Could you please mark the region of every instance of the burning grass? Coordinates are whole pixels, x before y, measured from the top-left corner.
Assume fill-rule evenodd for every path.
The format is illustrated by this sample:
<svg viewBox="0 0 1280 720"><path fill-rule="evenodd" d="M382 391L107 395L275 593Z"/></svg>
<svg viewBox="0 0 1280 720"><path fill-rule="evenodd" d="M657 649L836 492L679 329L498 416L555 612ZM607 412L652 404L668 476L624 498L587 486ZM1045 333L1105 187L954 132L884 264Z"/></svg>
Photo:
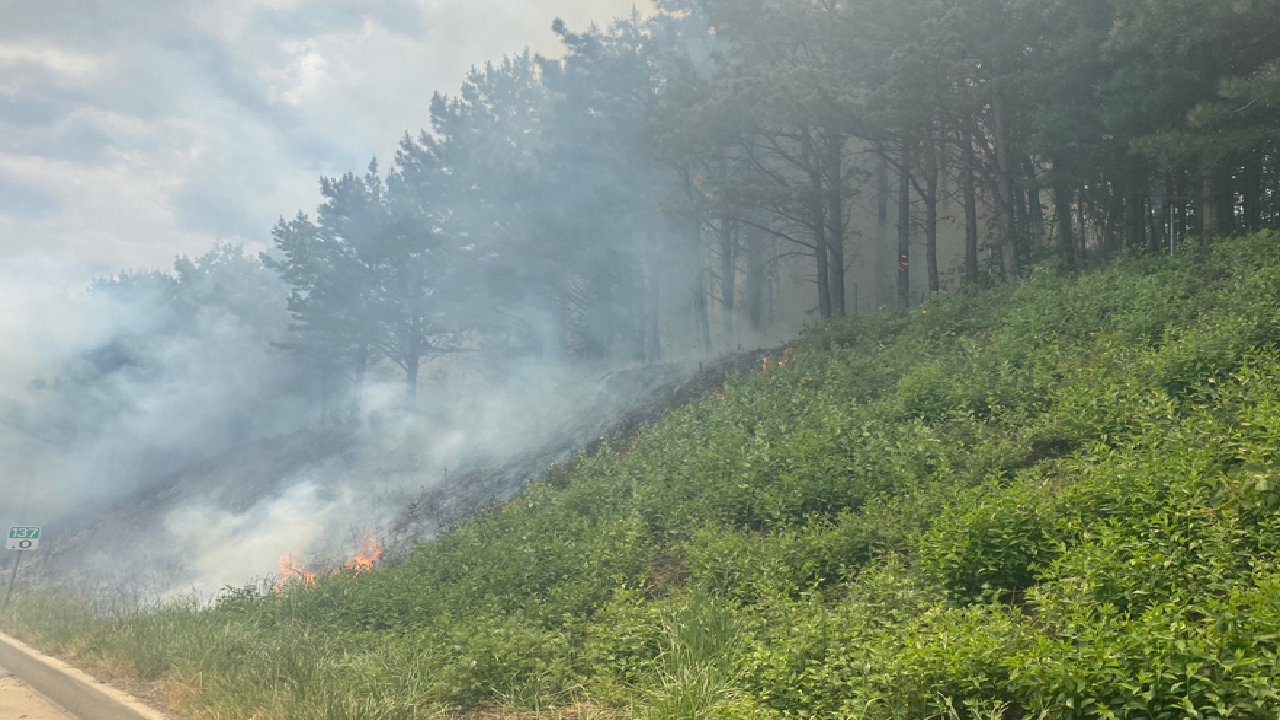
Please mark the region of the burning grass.
<svg viewBox="0 0 1280 720"><path fill-rule="evenodd" d="M277 594L283 594L292 583L310 588L316 584L318 573L306 568L294 553L287 553L279 559L279 575L273 586L273 591ZM386 549L376 535L369 534L364 536L359 540L357 549L342 564L342 570L358 573L370 572L376 568ZM341 570L333 570L330 574L337 575Z"/></svg>
<svg viewBox="0 0 1280 720"><path fill-rule="evenodd" d="M355 572L368 572L374 570L379 560L383 556L385 549L383 545L375 535L369 534L360 539L357 550L343 564L343 568Z"/></svg>
<svg viewBox="0 0 1280 720"><path fill-rule="evenodd" d="M317 578L317 572L307 570L294 553L288 553L281 557L279 564L280 575L274 585L274 591L278 594L283 593L290 583L298 583L307 587L314 586Z"/></svg>

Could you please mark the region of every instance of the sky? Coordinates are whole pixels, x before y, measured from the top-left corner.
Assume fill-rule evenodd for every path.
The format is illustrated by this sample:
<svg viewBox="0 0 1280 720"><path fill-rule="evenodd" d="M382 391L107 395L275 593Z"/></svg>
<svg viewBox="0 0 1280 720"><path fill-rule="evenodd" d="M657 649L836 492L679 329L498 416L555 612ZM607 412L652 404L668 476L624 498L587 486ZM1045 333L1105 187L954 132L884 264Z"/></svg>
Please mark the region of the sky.
<svg viewBox="0 0 1280 720"><path fill-rule="evenodd" d="M373 155L389 159L400 136L426 127L432 92L456 92L469 67L532 47L535 52L559 54L551 20L562 16L574 29L630 12L632 0L0 0L0 316L26 305L31 297L80 289L91 279L124 269L169 268L175 255L203 253L217 238L264 249L276 218L315 209L318 176L363 170Z"/></svg>

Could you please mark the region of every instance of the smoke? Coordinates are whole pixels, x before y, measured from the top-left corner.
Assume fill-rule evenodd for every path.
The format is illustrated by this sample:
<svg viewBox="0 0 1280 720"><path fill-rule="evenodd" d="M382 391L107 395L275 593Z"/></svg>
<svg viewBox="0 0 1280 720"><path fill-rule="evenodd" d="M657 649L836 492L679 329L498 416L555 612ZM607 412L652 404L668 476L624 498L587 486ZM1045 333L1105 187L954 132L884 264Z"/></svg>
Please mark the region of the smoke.
<svg viewBox="0 0 1280 720"><path fill-rule="evenodd" d="M210 504L198 503L182 504L163 517L164 532L157 538L172 543L175 557L188 559L171 580L175 589L189 585L201 594L227 586L237 586L262 578L268 578L279 571L279 558L284 554L300 555L307 551L323 556L344 545L346 538L337 533L352 520L351 511L362 506L352 487L323 488L307 481L300 481L277 496L265 498L244 512L236 513Z"/></svg>
<svg viewBox="0 0 1280 720"><path fill-rule="evenodd" d="M498 2L414 1L244 0L121 3L108 14L87 0L56 0L36 6L0 5L0 91L12 101L0 105L0 187L20 187L0 209L0 333L0 522L46 526L41 553L44 577L99 590L126 587L139 597L194 590L207 597L221 587L269 579L287 553L320 570L336 566L369 532L403 544L435 529L420 522L407 537L398 521L406 506L432 489L445 489L443 516L457 516L487 499L508 496L555 460L610 431L618 418L692 371L688 364L623 370L474 353L426 364L416 413L402 412L403 379L389 362L376 366L342 425L324 424L299 359L278 345L288 334L287 287L254 260L276 216L314 203L314 177L356 167L427 122L431 90L456 87L468 67L526 46L555 53L552 17L577 27L631 10L631 0ZM200 256L166 275L144 272L115 276L120 268L163 267L180 252ZM84 290L90 277L114 278ZM677 287L665 301L686 303ZM214 242L228 237L248 250Z"/></svg>
<svg viewBox="0 0 1280 720"><path fill-rule="evenodd" d="M132 267L162 267L177 253L199 254L217 238L260 246L278 215L313 203L315 178L363 166L373 154L389 158L400 136L426 126L432 92L459 88L467 69L530 45L536 52L558 52L550 22L561 15L576 27L631 11L632 0L147 0L44 0L38 3L0 2L0 218L0 257L53 256L61 263L91 266L94 275Z"/></svg>
<svg viewBox="0 0 1280 720"><path fill-rule="evenodd" d="M1 263L3 277L25 289L6 296L2 331L13 340L0 349L0 472L5 482L0 523L44 525L40 568L49 582L74 582L78 590L126 592L137 601L193 590L206 598L228 585L269 582L287 553L317 571L337 567L366 534L384 538L399 555L413 542L489 499L510 497L527 481L568 453L610 434L620 419L639 409L652 414L653 397L694 373L697 362L623 368L481 352L467 353L423 364L417 412L403 412L404 378L391 363L376 364L359 399L361 410L339 425L320 425L316 397L295 384L306 370L274 342L287 335L286 288L273 273L231 246L218 246L205 256L178 262L175 274L130 273L76 292L62 290L59 265L48 263ZM441 491L439 515L400 522L406 508L431 490Z"/></svg>
<svg viewBox="0 0 1280 720"><path fill-rule="evenodd" d="M77 487L65 479L77 474L72 467L78 462L58 433L32 419L39 412L38 395L33 382L44 372L94 348L114 333L115 316L106 308L96 306L62 289L60 270L51 258L28 258L0 263L0 312L0 333L6 339L0 351L0 491L0 522L46 517L77 495Z"/></svg>
<svg viewBox="0 0 1280 720"><path fill-rule="evenodd" d="M0 350L0 477L4 478L0 523L41 525L47 528L39 555L45 579L90 591L127 592L138 600L194 590L206 598L225 586L268 581L288 553L319 569L337 567L367 533L408 545L415 537L391 537L398 515L422 492L480 472L484 479L459 491L454 515L493 497L507 497L555 460L609 431L616 418L688 369L674 366L621 370L475 352L424 364L417 413L403 412L404 378L389 362L376 365L360 398L362 411L339 426L319 426L315 397L295 385L302 374L293 355L273 343L287 334L286 289L274 274L232 246L219 246L204 256L179 262L175 273L129 273L78 291L65 290L64 268L53 261L0 262L0 277L8 282L0 328L10 340Z"/></svg>
<svg viewBox="0 0 1280 720"><path fill-rule="evenodd" d="M3 521L48 521L76 514L139 489L180 464L222 450L252 432L270 430L273 422L288 423L287 419L255 407L269 392L285 370L265 339L266 328L255 328L216 305L183 318L161 294L168 285L138 289L126 295L101 286L93 292L66 290L60 267L29 260L1 262L0 330L7 339L0 353L0 469L6 481ZM246 412L259 412L248 427Z"/></svg>
<svg viewBox="0 0 1280 720"><path fill-rule="evenodd" d="M568 452L608 433L618 416L663 385L687 374L688 368L670 366L615 373L531 361L495 380L469 362L443 369L422 391L423 412L410 416L399 411L401 384L375 384L366 395L371 409L359 426L305 429L291 434L228 444L213 439L197 443L179 421L176 428L152 428L149 443L165 437L183 462L173 473L156 477L134 493L118 475L108 481L121 501L55 524L46 574L57 583L74 578L77 588L117 593L122 589L147 598L194 591L206 599L224 586L269 585L286 553L319 572L338 567L364 536L375 535L404 549L423 532L396 535L395 521L421 492L444 487L459 495L452 518L489 499L511 496L528 480ZM146 431L145 423L174 417L182 405L163 398L147 398L137 416L77 452L96 457L101 447ZM101 481L86 456L60 466L86 484ZM83 485L73 497L84 504L92 490ZM219 416L201 413L199 422L217 425ZM209 376L215 387L227 379ZM188 358L180 348L172 358Z"/></svg>

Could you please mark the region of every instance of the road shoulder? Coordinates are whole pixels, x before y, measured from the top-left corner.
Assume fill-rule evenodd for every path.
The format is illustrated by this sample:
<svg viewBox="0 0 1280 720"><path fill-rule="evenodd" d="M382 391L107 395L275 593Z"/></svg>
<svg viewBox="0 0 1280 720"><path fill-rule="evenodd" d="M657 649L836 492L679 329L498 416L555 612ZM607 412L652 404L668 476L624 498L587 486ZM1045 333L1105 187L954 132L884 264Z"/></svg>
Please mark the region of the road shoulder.
<svg viewBox="0 0 1280 720"><path fill-rule="evenodd" d="M61 660L43 655L24 643L0 632L0 665L28 687L68 711L78 720L171 720L167 715L147 706L122 691L99 680Z"/></svg>

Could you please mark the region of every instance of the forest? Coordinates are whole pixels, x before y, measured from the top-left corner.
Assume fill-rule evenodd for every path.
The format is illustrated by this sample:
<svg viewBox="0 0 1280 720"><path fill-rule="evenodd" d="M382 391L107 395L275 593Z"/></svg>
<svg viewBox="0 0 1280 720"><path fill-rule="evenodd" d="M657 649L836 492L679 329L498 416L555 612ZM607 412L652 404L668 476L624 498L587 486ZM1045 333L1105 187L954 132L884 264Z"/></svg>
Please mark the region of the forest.
<svg viewBox="0 0 1280 720"><path fill-rule="evenodd" d="M808 321L917 305L935 292L1017 281L1041 265L1070 271L1097 266L1124 253L1171 253L1190 242L1274 225L1280 212L1277 124L1280 120L1280 8L1271 0L1152 2L1144 0L862 0L787 2L764 0L663 0L654 16L635 15L577 32L557 22L564 58L518 54L473 70L458 94L437 94L420 134L404 136L392 161L319 181L322 202L313 214L287 211L272 232L275 248L261 259L285 281L278 288L226 247L206 259L203 284L227 287L257 327L272 322L273 342L294 357L292 385L323 422L354 411L367 373L378 366L404 380L406 406L414 406L421 368L430 360L462 353L624 364L719 353L791 335ZM190 260L175 274L123 275L101 284L105 289L190 297ZM289 328L266 310L288 294Z"/></svg>

